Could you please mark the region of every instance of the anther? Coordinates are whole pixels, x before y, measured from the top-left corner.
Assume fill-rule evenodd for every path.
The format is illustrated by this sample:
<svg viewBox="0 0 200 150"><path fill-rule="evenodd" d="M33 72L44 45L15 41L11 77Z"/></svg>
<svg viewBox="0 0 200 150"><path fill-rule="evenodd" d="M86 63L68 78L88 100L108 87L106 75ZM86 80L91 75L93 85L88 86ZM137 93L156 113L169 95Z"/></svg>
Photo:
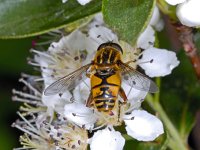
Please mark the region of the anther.
<svg viewBox="0 0 200 150"><path fill-rule="evenodd" d="M143 55L142 53L138 58L138 59L142 59Z"/></svg>
<svg viewBox="0 0 200 150"><path fill-rule="evenodd" d="M72 149L75 149L77 147L74 145L72 145Z"/></svg>
<svg viewBox="0 0 200 150"><path fill-rule="evenodd" d="M79 146L81 143L81 141L79 139L78 142Z"/></svg>
<svg viewBox="0 0 200 150"><path fill-rule="evenodd" d="M59 93L59 96L62 97L63 93Z"/></svg>

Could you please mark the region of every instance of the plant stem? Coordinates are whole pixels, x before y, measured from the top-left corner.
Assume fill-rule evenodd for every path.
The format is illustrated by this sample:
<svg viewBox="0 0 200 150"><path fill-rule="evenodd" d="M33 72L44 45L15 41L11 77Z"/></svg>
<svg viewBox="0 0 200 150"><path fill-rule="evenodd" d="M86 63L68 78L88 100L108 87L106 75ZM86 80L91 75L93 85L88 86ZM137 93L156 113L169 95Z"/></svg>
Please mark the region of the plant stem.
<svg viewBox="0 0 200 150"><path fill-rule="evenodd" d="M185 147L184 143L181 138L177 130L172 123L168 117L164 110L160 104L158 100L154 100L153 96L149 94L147 96L147 101L149 104L159 115L167 129L170 135L173 139L168 139L172 142L169 143L174 143L170 146L172 149L172 146L174 150L177 150L177 148L181 150L187 150L186 145Z"/></svg>

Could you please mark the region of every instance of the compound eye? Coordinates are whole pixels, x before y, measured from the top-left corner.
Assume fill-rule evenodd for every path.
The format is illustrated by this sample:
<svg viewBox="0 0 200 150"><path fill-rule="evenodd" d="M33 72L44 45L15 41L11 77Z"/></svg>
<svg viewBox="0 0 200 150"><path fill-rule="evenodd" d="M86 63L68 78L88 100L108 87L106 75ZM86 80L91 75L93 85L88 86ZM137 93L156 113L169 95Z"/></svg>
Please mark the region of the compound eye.
<svg viewBox="0 0 200 150"><path fill-rule="evenodd" d="M107 47L105 46L109 46L108 45L107 43L104 43L100 45L97 49L98 52L100 49Z"/></svg>
<svg viewBox="0 0 200 150"><path fill-rule="evenodd" d="M111 43L110 46L116 49L122 53L123 55L123 51L120 45L116 43Z"/></svg>
<svg viewBox="0 0 200 150"><path fill-rule="evenodd" d="M97 50L98 51L103 48L107 47L108 46L112 47L117 50L121 52L123 55L123 51L120 45L116 44L118 43L106 42L108 43L104 43L99 46Z"/></svg>

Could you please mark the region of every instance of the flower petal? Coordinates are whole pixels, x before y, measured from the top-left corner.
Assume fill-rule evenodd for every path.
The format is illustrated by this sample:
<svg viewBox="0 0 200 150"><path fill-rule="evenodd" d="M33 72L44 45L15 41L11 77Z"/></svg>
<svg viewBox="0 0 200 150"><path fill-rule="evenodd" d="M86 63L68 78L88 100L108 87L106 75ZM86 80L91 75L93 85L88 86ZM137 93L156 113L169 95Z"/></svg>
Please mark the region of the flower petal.
<svg viewBox="0 0 200 150"><path fill-rule="evenodd" d="M177 16L182 24L190 27L200 26L200 11L199 7L200 5L200 1L198 0L188 0L190 1L185 1L185 2L179 5L178 4L177 10L176 12Z"/></svg>
<svg viewBox="0 0 200 150"><path fill-rule="evenodd" d="M80 126L84 126L87 128L85 129L89 129L93 128L94 124L96 121L96 117L92 109L85 106L86 105L73 103L71 104L66 104L64 108L65 109L64 114L66 118Z"/></svg>
<svg viewBox="0 0 200 150"><path fill-rule="evenodd" d="M159 135L164 133L163 126L162 122L156 117L150 114L145 111L141 110L135 110L129 115L127 115L126 114L124 122L125 120L127 134L140 141L152 141L159 136Z"/></svg>
<svg viewBox="0 0 200 150"><path fill-rule="evenodd" d="M82 5L84 5L90 2L92 0L76 0Z"/></svg>
<svg viewBox="0 0 200 150"><path fill-rule="evenodd" d="M59 97L59 94L52 95L50 96L45 96L43 93L42 97L42 101L44 104L45 105L48 107L56 108L54 107L57 105L59 105L59 103L66 102L70 102L70 100L72 96L70 92L68 91L65 92L61 95Z"/></svg>
<svg viewBox="0 0 200 150"><path fill-rule="evenodd" d="M125 142L125 139L122 137L120 132L116 131L115 130L110 128L105 128L107 129L99 130L93 134L92 140L91 138L89 142L90 144L90 149L93 150L122 150L124 146Z"/></svg>
<svg viewBox="0 0 200 150"><path fill-rule="evenodd" d="M185 2L187 0L164 0L171 5L175 5Z"/></svg>
<svg viewBox="0 0 200 150"><path fill-rule="evenodd" d="M67 0L62 0L62 4L63 3L67 2Z"/></svg>
<svg viewBox="0 0 200 150"><path fill-rule="evenodd" d="M55 53L57 53L61 51L70 50L67 52L73 53L71 54L75 53L74 54L82 50L88 50L86 51L90 54L97 50L96 49L95 47L98 46L95 42L86 36L86 34L84 34L78 30L76 30L69 34L69 35L64 37L59 40L59 42L53 42L49 48L48 51Z"/></svg>
<svg viewBox="0 0 200 150"><path fill-rule="evenodd" d="M97 13L94 17L92 22L89 24L88 23L88 27L89 29L96 26L103 26L104 25L103 14L101 13Z"/></svg>
<svg viewBox="0 0 200 150"><path fill-rule="evenodd" d="M171 51L165 50L167 49L163 49L153 48L154 47L147 49L143 51L141 56L140 59L137 60L138 65L144 69L146 74L151 77L164 76L170 74L173 69L177 66L178 66L180 62L178 61L175 53Z"/></svg>
<svg viewBox="0 0 200 150"><path fill-rule="evenodd" d="M77 103L79 103L79 102L83 104L86 104L86 102L89 96L90 90L90 80L89 78L87 79L83 82L82 82L77 86L76 87L73 92L73 96Z"/></svg>
<svg viewBox="0 0 200 150"><path fill-rule="evenodd" d="M137 47L139 48L146 49L152 47L153 47L155 39L155 34L154 36L155 32L154 30L151 26L147 26L147 27L144 31L139 37L137 41Z"/></svg>
<svg viewBox="0 0 200 150"><path fill-rule="evenodd" d="M127 84L123 82L122 83L122 87L124 90L128 99L128 101L131 105L131 107L132 109L137 108L139 108L141 103L144 99L146 96L148 92L135 89Z"/></svg>
<svg viewBox="0 0 200 150"><path fill-rule="evenodd" d="M164 28L164 23L160 16L160 14L159 10L157 6L155 6L152 17L151 18L150 23L149 24L154 27L155 30L160 31Z"/></svg>
<svg viewBox="0 0 200 150"><path fill-rule="evenodd" d="M118 38L117 35L116 35L109 29L103 26L96 26L92 28L89 31L89 37L94 40L97 44L98 46L94 48L97 49L100 44L111 41L116 43L120 43L118 42Z"/></svg>

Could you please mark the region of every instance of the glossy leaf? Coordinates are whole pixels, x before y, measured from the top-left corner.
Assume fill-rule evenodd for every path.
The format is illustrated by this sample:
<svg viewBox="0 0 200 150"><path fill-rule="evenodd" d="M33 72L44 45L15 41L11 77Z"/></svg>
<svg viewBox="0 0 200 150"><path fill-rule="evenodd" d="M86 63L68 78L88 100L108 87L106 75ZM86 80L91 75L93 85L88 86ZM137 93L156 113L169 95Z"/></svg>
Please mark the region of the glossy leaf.
<svg viewBox="0 0 200 150"><path fill-rule="evenodd" d="M103 0L103 5L102 9L105 21L109 26L113 28L114 31L118 33L121 38L126 41L133 45L134 45L138 37L145 28L147 25L151 17L153 9L155 4L155 0L124 0L126 1L120 0Z"/></svg>
<svg viewBox="0 0 200 150"><path fill-rule="evenodd" d="M0 0L0 38L16 38L27 37L43 33L63 27L68 24L95 13L101 10L101 0L95 0L89 3L84 6L80 5L76 0L69 0L65 3L62 3L62 0Z"/></svg>

